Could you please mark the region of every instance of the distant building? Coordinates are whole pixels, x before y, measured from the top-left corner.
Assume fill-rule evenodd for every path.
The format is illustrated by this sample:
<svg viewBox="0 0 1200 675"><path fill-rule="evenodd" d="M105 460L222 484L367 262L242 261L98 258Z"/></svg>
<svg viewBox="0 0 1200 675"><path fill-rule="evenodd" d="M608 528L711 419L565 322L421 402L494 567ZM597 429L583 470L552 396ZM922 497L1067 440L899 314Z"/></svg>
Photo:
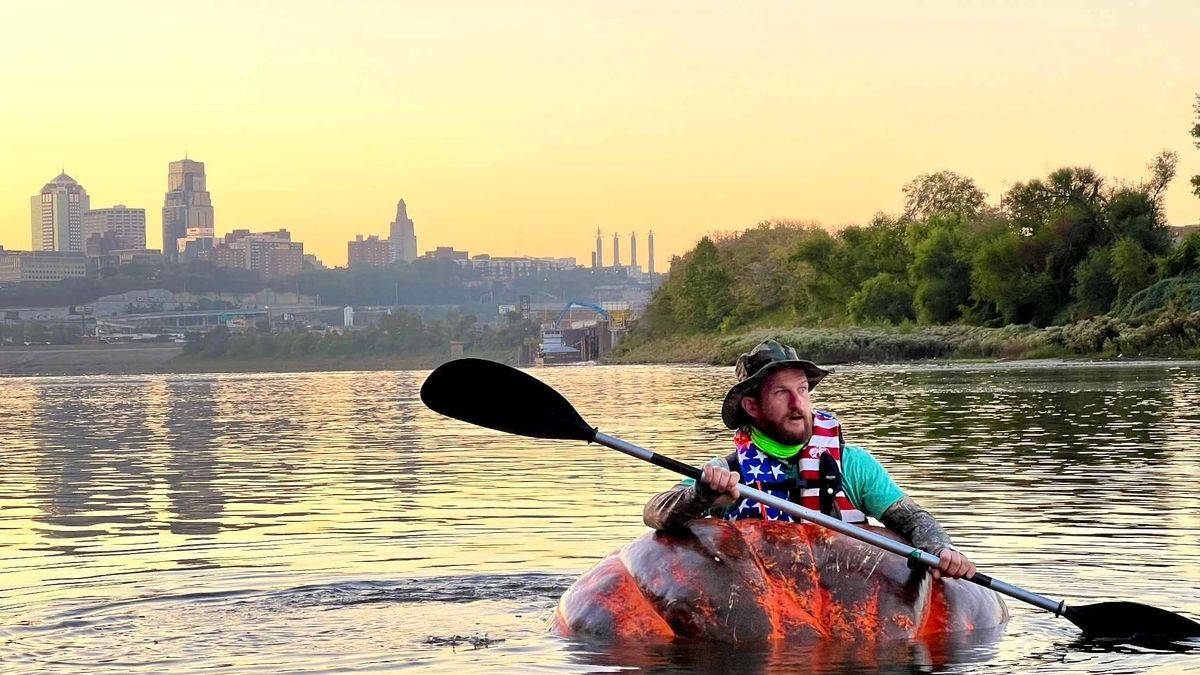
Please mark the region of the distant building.
<svg viewBox="0 0 1200 675"><path fill-rule="evenodd" d="M303 256L303 264L306 266L311 266L313 269L322 270L326 269L325 264L313 254L309 253L305 253Z"/></svg>
<svg viewBox="0 0 1200 675"><path fill-rule="evenodd" d="M216 239L212 227L188 227L184 236L175 239L175 245L174 260L180 262L187 262L204 259L208 256L208 252L216 245Z"/></svg>
<svg viewBox="0 0 1200 675"><path fill-rule="evenodd" d="M155 265L161 265L164 261L164 257L159 249L147 249L143 248L141 249L121 249L110 251L109 256L116 259L117 266L132 264Z"/></svg>
<svg viewBox="0 0 1200 675"><path fill-rule="evenodd" d="M88 210L83 215L83 230L85 243L95 235L113 234L117 241L116 249L146 249L146 224L145 209L127 207L121 204L108 208Z"/></svg>
<svg viewBox="0 0 1200 675"><path fill-rule="evenodd" d="M303 268L304 253L302 243L292 241L290 232L285 229L269 232L253 233L246 229L239 229L228 233L220 243L216 244L208 254L207 258L219 267L244 268L261 274L267 278L278 278L298 274Z"/></svg>
<svg viewBox="0 0 1200 675"><path fill-rule="evenodd" d="M107 268L114 269L126 265L135 264L147 266L159 266L163 264L164 258L158 249L112 249L100 254L87 254L88 274L92 275ZM94 236L89 242L102 240L100 237ZM104 240L112 236L104 235Z"/></svg>
<svg viewBox="0 0 1200 675"><path fill-rule="evenodd" d="M400 261L412 262L418 257L414 223L408 216L404 200L400 199L397 206L396 218L390 225L389 241L392 247L391 254L391 262Z"/></svg>
<svg viewBox="0 0 1200 675"><path fill-rule="evenodd" d="M214 214L210 196L206 186L205 165L201 162L185 159L169 163L168 186L163 209L163 252L174 260L178 260L185 251L193 250L197 253L205 249L201 243L183 247L177 243L180 239L193 236L192 230L208 234L198 235L212 237L215 230Z"/></svg>
<svg viewBox="0 0 1200 675"><path fill-rule="evenodd" d="M448 246L439 246L432 251L428 251L424 253L423 257L427 259L448 260L468 260L469 256L467 251L460 251Z"/></svg>
<svg viewBox="0 0 1200 675"><path fill-rule="evenodd" d="M392 246L388 240L379 240L378 236L372 235L364 239L363 235L357 235L355 240L348 242L348 266L352 268L366 266L386 266L392 262Z"/></svg>
<svg viewBox="0 0 1200 675"><path fill-rule="evenodd" d="M90 209L89 197L83 187L64 172L45 185L39 193L31 197L31 234L33 251L84 252L84 241L83 214Z"/></svg>
<svg viewBox="0 0 1200 675"><path fill-rule="evenodd" d="M265 251L263 273L267 279L278 279L293 276L300 273L303 269L303 244L294 241L290 247L276 246Z"/></svg>
<svg viewBox="0 0 1200 675"><path fill-rule="evenodd" d="M474 270L482 279L501 280L541 275L551 271L573 269L577 266L574 258L493 257L484 253L468 260L455 260L459 264Z"/></svg>
<svg viewBox="0 0 1200 675"><path fill-rule="evenodd" d="M18 252L14 251L0 251L0 282L51 282L69 278L83 278L87 277L88 259L83 253L44 251Z"/></svg>
<svg viewBox="0 0 1200 675"><path fill-rule="evenodd" d="M226 244L222 243L216 245L209 253L208 259L214 264L219 267L249 269L248 257L246 249L241 247L233 248Z"/></svg>
<svg viewBox="0 0 1200 675"><path fill-rule="evenodd" d="M0 247L0 283L20 281L20 251L8 251Z"/></svg>
<svg viewBox="0 0 1200 675"><path fill-rule="evenodd" d="M107 255L112 251L125 248L122 239L113 232L100 232L90 234L85 241L85 254L90 257Z"/></svg>
<svg viewBox="0 0 1200 675"><path fill-rule="evenodd" d="M630 234L630 267L637 271L638 266L637 251L637 239L636 230Z"/></svg>

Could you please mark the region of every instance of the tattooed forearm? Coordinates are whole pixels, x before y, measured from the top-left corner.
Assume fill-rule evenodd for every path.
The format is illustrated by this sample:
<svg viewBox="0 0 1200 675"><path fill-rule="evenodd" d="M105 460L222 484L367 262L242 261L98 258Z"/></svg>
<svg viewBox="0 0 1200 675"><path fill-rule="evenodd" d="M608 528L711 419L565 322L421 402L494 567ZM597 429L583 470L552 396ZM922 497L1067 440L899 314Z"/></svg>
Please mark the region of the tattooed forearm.
<svg viewBox="0 0 1200 675"><path fill-rule="evenodd" d="M951 545L951 539L934 517L909 497L904 497L890 507L882 514L880 521L889 529L906 538L915 546L937 556L946 546Z"/></svg>
<svg viewBox="0 0 1200 675"><path fill-rule="evenodd" d="M658 530L670 529L709 514L717 495L702 485L693 485L689 486L679 486L655 496L646 504L643 514L644 523L649 527Z"/></svg>

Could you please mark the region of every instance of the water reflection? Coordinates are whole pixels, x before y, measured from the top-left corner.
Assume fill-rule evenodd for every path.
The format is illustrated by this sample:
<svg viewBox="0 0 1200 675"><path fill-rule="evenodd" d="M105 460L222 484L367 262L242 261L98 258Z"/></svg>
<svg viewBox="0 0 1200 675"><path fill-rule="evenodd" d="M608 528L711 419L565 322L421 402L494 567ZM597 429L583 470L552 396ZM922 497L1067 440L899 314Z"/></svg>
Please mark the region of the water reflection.
<svg viewBox="0 0 1200 675"><path fill-rule="evenodd" d="M818 675L847 675L867 672L882 673L946 672L948 665L960 669L975 664L989 662L997 656L996 645L1004 631L997 629L961 635L941 636L926 640L906 641L862 641L808 645L783 643L741 644L735 649L725 645L681 642L665 644L632 643L608 645L576 640L566 641L570 662L586 666L589 671L635 669L658 673L727 673L741 675L787 672L800 672Z"/></svg>
<svg viewBox="0 0 1200 675"><path fill-rule="evenodd" d="M312 669L347 667L391 668L412 662L443 672L509 671L520 664L566 670L749 668L723 650L694 645L612 647L555 640L542 631L554 599L541 590L475 605L379 600L355 609L353 630L324 608L299 617L287 603L258 611L241 596L198 609L187 593L287 593L313 585L372 584L450 577L486 589L497 573L538 572L569 580L644 531L639 514L646 499L678 478L603 448L506 436L441 418L421 406L416 394L425 373L378 373L22 378L0 380L4 467L0 478L0 627L0 659L38 670L67 650L79 668L122 654L132 670L166 664L215 665L221 652L194 641L198 616L221 629L220 645L257 644L238 665L298 663L281 635L303 640L291 627L264 635L263 615L332 636L322 655L298 662ZM905 490L933 511L984 570L1014 584L1077 603L1128 599L1200 615L1200 507L1194 495L1200 472L1200 370L1193 364L1145 367L850 367L823 383L815 402L840 415L849 441L869 447ZM1193 668L1194 653L1159 650L1099 651L1097 645L1075 643L1071 625L1011 602L1014 617L1006 633L943 644L759 649L761 667L849 672L862 669L1008 672L1029 669L1113 672ZM732 378L730 368L596 367L537 371L575 403L587 420L608 433L692 463L728 452L730 440L716 413ZM449 654L420 644L433 631L466 633L503 630L508 642L475 655ZM92 612L111 628L73 632L51 617L66 609ZM4 634L20 623L41 627L36 636ZM153 643L156 662L129 649ZM154 600L135 612L115 609L135 600Z"/></svg>

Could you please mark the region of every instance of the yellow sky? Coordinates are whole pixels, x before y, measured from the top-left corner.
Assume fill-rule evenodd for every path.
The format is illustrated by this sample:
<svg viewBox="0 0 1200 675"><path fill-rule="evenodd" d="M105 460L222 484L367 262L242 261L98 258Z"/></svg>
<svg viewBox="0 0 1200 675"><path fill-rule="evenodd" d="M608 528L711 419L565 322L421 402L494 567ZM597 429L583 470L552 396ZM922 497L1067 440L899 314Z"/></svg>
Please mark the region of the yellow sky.
<svg viewBox="0 0 1200 675"><path fill-rule="evenodd" d="M898 211L903 183L917 174L947 168L973 177L995 198L1009 185L1066 164L1090 164L1106 175L1136 179L1155 152L1166 147L1181 153L1180 175L1167 194L1168 216L1176 224L1200 222L1200 200L1190 195L1186 177L1200 172L1200 154L1187 137L1200 60L1200 2L859 2L512 2L71 2L6 4L0 35L0 246L29 249L29 197L63 167L88 190L94 207L122 203L147 209L149 245L159 246L167 163L186 154L206 163L218 230L288 228L327 264L345 264L346 241L356 233L385 235L398 198L406 199L422 250L445 244L474 253L574 256L587 264L597 226L604 230L607 263L613 231L620 232L626 261L629 230L639 231L644 265L646 231L655 230L659 270L706 232L741 229L773 216L817 220L831 226L866 220L874 211Z"/></svg>

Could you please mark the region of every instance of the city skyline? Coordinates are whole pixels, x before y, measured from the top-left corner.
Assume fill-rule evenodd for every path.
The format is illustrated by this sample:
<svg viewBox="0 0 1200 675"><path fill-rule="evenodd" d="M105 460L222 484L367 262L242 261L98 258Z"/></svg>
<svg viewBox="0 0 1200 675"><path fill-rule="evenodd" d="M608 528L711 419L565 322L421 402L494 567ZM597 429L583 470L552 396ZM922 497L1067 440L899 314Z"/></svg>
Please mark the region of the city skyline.
<svg viewBox="0 0 1200 675"><path fill-rule="evenodd" d="M0 85L17 103L0 109L0 246L29 250L29 197L61 168L85 186L94 203L159 210L164 165L186 155L205 162L213 202L221 212L219 231L288 229L329 265L345 264L346 244L357 233L387 234L397 197L406 198L427 251L440 245L500 255L571 256L584 263L593 249L591 232L656 232L659 271L706 233L740 230L772 217L814 221L830 228L867 221L876 211L899 212L903 184L918 174L947 169L974 178L994 203L1007 187L1065 165L1088 165L1114 180L1140 180L1151 157L1164 147L1180 154L1179 176L1166 192L1167 220L1176 225L1200 222L1200 201L1191 195L1186 177L1200 172L1200 155L1187 135L1197 83L1188 68L1200 6L1176 1L1141 8L1113 2L1006 5L1002 9L962 3L804 7L774 2L671 5L536 3L515 8L482 3L443 8L364 3L340 9L318 3L295 8L284 21L268 7L218 7L202 12L145 2L136 12L79 4L71 21L50 34L14 30L37 22L36 7L15 7L0 34L0 53L9 63L39 63L38 68L5 68ZM181 51L172 42L181 24L222 49ZM173 81L206 94L183 103L160 90ZM125 36L102 53L87 47L97 29ZM147 247L162 247L159 221L149 217Z"/></svg>

